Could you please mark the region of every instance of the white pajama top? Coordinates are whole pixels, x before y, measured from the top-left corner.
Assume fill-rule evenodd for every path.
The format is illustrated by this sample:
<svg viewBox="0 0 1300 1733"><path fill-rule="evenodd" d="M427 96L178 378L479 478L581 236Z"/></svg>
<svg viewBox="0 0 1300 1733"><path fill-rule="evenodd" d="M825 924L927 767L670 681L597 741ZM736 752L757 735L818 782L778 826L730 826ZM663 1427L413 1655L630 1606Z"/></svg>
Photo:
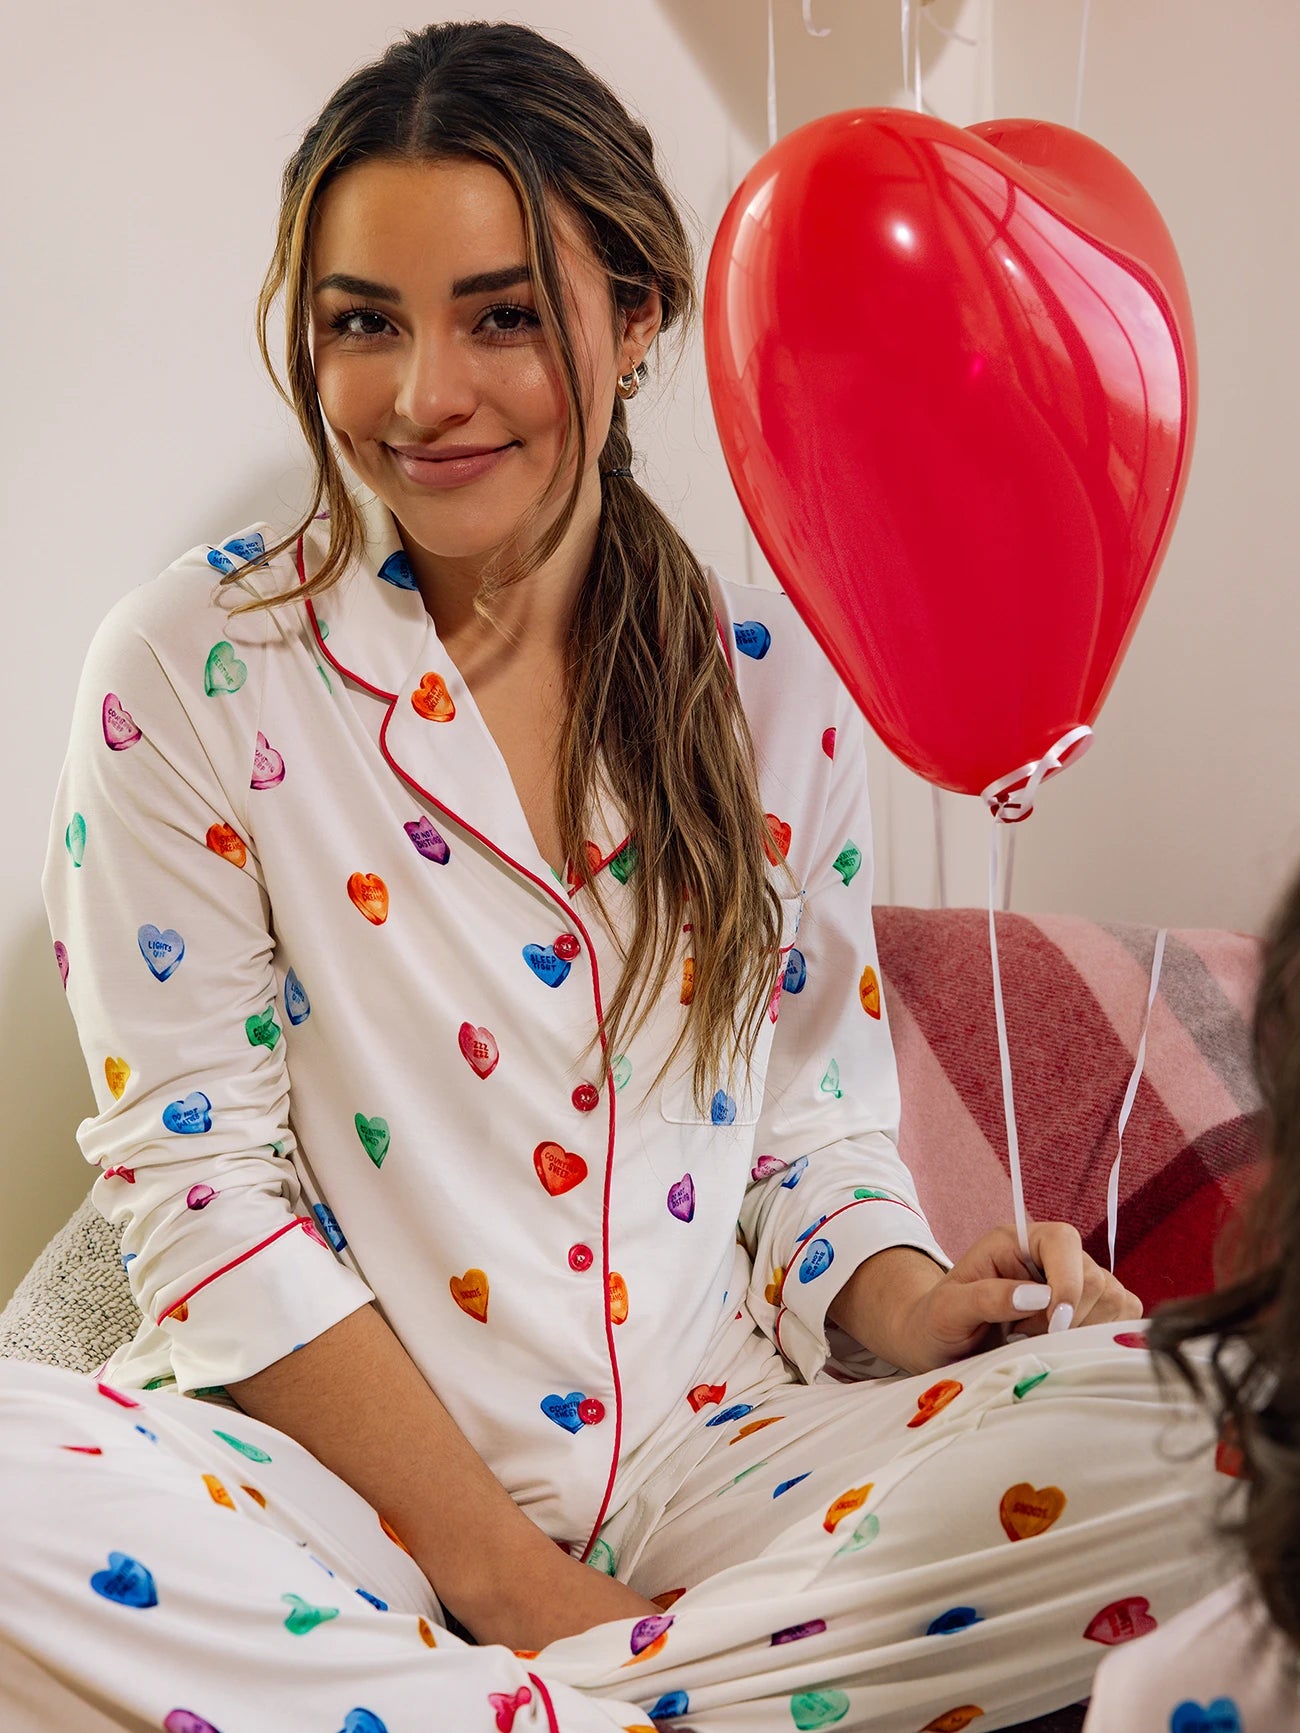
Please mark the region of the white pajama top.
<svg viewBox="0 0 1300 1733"><path fill-rule="evenodd" d="M657 1091L647 1088L680 1030L693 975L688 921L668 987L625 1052L583 1055L620 973L616 931L630 915L637 846L608 795L586 850L610 894L612 932L585 890L558 880L537 850L504 760L434 629L388 507L358 484L366 546L335 588L311 602L231 617L238 602L290 588L320 566L327 538L320 521L268 568L218 587L278 537L267 523L193 549L114 604L92 639L78 689L42 883L56 954L96 1098L78 1133L97 1208L122 1230L122 1256L143 1321L100 1373L115 1386L209 1395L272 1364L372 1299L457 1423L512 1496L544 1531L586 1557L602 1524L695 1432L732 1420L776 1350L800 1381L892 1372L827 1323L826 1308L862 1260L889 1246L914 1246L947 1268L897 1150L899 1090L871 923L871 836L862 717L785 595L708 574L720 635L755 742L761 800L801 889L771 870L783 900L782 956L749 1081L723 1075L703 1116L693 1104L689 1052Z"/></svg>

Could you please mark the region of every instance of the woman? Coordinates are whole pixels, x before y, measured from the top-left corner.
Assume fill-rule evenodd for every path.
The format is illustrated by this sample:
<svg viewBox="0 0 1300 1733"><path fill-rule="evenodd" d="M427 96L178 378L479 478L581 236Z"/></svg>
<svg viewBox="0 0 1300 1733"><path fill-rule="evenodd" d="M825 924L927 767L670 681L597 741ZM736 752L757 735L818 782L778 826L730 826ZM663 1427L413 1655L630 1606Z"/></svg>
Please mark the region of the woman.
<svg viewBox="0 0 1300 1733"><path fill-rule="evenodd" d="M1241 1573L1163 1627L1108 1657L1098 1672L1086 1733L1199 1733L1277 1733L1300 1724L1300 881L1298 876L1277 908L1267 938L1254 1022L1256 1070L1270 1127L1271 1167L1252 1208L1250 1230L1239 1250L1240 1275L1220 1292L1162 1307L1151 1322L1150 1344L1198 1390L1203 1382L1186 1357L1189 1342L1213 1337L1213 1406L1220 1422L1219 1462L1235 1480L1226 1527L1238 1544Z"/></svg>
<svg viewBox="0 0 1300 1733"><path fill-rule="evenodd" d="M898 1086L872 940L870 827L861 718L785 599L704 569L633 477L627 413L657 336L696 311L690 247L644 130L572 55L523 26L466 23L414 32L340 87L289 163L259 322L285 287L289 396L318 466L314 504L286 537L261 524L190 553L114 606L87 654L43 882L52 931L100 1110L78 1133L143 1315L140 1330L90 1381L46 1367L0 1368L20 1573L0 1603L0 1627L48 1721L175 1728L638 1727L687 1715L695 1727L994 1727L1085 1695L1097 1653L1093 1617L1123 1593L1172 1614L1214 1579L1194 1567L1209 1451L1166 1471L1151 1456L1165 1419L1147 1358L1113 1328L1141 1311L1063 1223L1034 1226L1030 1270L1003 1227L951 1262L933 1238L897 1152Z"/></svg>

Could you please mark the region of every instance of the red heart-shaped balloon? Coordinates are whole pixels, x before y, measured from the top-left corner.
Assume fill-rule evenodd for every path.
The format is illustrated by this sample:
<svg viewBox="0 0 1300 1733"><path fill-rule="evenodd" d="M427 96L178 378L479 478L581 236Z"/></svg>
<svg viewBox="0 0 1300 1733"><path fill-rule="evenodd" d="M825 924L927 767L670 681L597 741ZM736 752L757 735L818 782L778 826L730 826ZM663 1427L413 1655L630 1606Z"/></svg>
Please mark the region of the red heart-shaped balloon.
<svg viewBox="0 0 1300 1733"><path fill-rule="evenodd" d="M1131 172L1100 144L1068 128L1020 119L961 129L920 113L876 108L830 114L792 132L758 160L732 197L711 251L704 292L705 353L711 396L726 461L744 511L775 574L883 741L924 778L955 791L979 793L1096 716L1112 683L1166 549L1186 481L1195 421L1195 350L1186 288L1172 241L1155 205Z"/></svg>

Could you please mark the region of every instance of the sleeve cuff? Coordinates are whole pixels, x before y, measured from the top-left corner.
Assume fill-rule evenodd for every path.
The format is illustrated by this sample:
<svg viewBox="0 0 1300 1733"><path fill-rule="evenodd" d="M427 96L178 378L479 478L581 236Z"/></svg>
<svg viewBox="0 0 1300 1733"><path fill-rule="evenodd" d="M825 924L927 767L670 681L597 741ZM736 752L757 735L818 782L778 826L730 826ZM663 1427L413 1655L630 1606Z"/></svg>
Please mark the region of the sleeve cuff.
<svg viewBox="0 0 1300 1733"><path fill-rule="evenodd" d="M896 1247L913 1248L931 1257L943 1272L952 1266L922 1215L910 1207L885 1195L851 1202L824 1218L801 1244L784 1273L779 1294L775 1340L783 1355L807 1383L812 1383L831 1360L848 1379L890 1375L899 1369L858 1345L826 1317L828 1309L860 1264L877 1252ZM828 1340L828 1327L836 1345Z"/></svg>
<svg viewBox="0 0 1300 1733"><path fill-rule="evenodd" d="M311 1219L298 1216L269 1237L211 1273L189 1291L161 1292L156 1305L156 1323L167 1338L178 1393L183 1394L240 1381L276 1362L376 1297L366 1284L336 1258Z"/></svg>

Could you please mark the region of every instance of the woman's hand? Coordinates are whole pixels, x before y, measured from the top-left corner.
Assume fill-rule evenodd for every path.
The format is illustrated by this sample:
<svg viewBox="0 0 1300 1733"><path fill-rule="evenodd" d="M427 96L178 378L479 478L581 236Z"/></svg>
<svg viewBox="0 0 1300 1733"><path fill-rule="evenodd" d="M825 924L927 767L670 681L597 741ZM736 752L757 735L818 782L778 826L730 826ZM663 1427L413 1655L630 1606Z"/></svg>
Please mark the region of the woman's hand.
<svg viewBox="0 0 1300 1733"><path fill-rule="evenodd" d="M454 1608L457 1617L479 1645L500 1644L531 1656L559 1638L576 1634L603 1623L661 1615L663 1609L624 1584L553 1546L552 1557L544 1557L538 1566L520 1569L497 1583L496 1590L481 1607Z"/></svg>
<svg viewBox="0 0 1300 1733"><path fill-rule="evenodd" d="M1028 1268L1020 1251L1013 1225L1002 1225L986 1234L913 1303L902 1328L912 1368L929 1370L1002 1344L1011 1326L1023 1335L1035 1335L1085 1324L1138 1319L1143 1315L1142 1302L1084 1252L1078 1231L1064 1222L1029 1223L1029 1247L1039 1269Z"/></svg>

